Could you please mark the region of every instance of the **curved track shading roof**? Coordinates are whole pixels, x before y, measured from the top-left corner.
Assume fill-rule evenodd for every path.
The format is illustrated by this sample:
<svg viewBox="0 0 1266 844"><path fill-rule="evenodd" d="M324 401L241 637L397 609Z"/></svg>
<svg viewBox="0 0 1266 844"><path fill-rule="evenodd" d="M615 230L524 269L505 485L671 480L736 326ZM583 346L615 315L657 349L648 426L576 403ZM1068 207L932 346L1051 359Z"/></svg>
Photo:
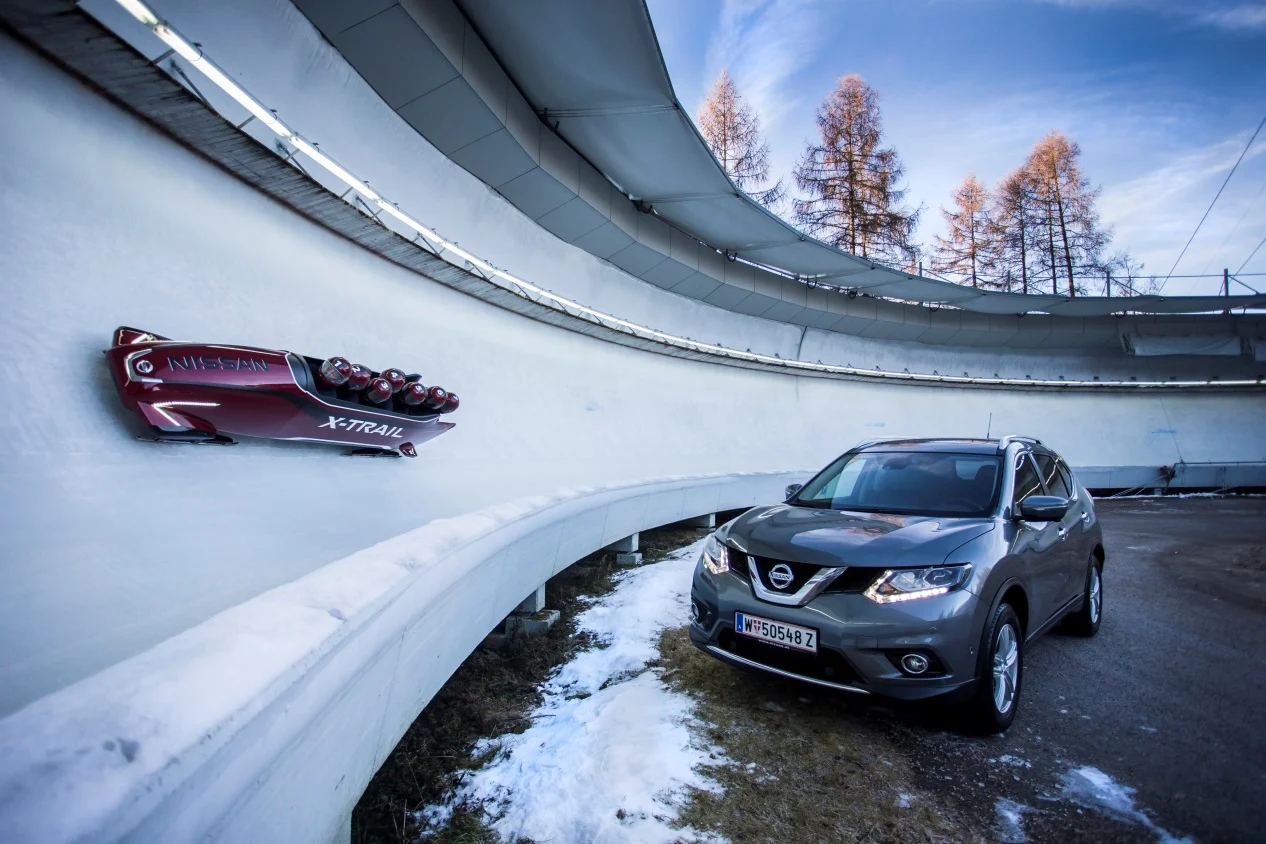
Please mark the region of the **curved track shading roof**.
<svg viewBox="0 0 1266 844"><path fill-rule="evenodd" d="M479 177L552 233L658 286L731 310L809 326L850 331L849 308L835 303L845 291L907 302L949 306L983 315L1013 315L1035 312L1086 320L1121 313L1187 314L1266 305L1266 295L1223 297L1076 297L984 291L915 275L868 261L806 236L737 189L710 152L673 90L644 0L453 0L377 0L351 5L329 0L294 1L395 111L455 162Z"/></svg>

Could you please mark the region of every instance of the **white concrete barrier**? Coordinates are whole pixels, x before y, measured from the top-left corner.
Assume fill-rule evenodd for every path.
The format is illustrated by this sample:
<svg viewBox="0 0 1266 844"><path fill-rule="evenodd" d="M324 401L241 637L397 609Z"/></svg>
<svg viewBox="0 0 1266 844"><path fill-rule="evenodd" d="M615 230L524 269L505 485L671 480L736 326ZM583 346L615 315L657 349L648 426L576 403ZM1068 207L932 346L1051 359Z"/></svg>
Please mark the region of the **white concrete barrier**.
<svg viewBox="0 0 1266 844"><path fill-rule="evenodd" d="M507 504L431 524L349 556L241 604L151 649L0 720L0 827L6 840L28 842L128 841L321 842L344 834L351 811L373 774L426 703L492 627L537 586L579 558L631 533L686 518L778 499L785 483L804 480L807 472L669 479L594 490L576 490Z"/></svg>

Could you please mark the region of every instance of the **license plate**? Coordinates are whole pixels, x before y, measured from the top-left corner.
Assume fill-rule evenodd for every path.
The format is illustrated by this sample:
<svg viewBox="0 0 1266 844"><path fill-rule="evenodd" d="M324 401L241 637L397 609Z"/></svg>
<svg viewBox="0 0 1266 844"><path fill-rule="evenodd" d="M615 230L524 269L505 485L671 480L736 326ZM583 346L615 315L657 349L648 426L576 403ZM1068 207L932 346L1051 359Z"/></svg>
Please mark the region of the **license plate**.
<svg viewBox="0 0 1266 844"><path fill-rule="evenodd" d="M817 653L818 647L817 637L818 630L802 627L738 612L735 616L735 630L740 634L766 642L811 653Z"/></svg>

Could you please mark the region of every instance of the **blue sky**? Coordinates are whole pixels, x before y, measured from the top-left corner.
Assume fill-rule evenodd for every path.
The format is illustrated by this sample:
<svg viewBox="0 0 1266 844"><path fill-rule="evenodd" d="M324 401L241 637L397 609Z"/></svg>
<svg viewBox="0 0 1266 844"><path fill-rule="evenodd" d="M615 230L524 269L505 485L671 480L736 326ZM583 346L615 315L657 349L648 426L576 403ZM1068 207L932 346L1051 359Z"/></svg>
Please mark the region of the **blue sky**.
<svg viewBox="0 0 1266 844"><path fill-rule="evenodd" d="M1116 234L1114 246L1126 248L1152 272L1164 277L1266 110L1266 0L779 0L647 0L661 46L680 101L694 114L717 73L727 66L741 91L761 114L776 174L787 175L815 129L813 112L839 76L857 72L879 91L887 137L905 162L911 199L926 206L919 236L926 245L944 227L940 211L953 187L970 171L989 185L1021 163L1031 145L1050 129L1060 129L1082 145L1084 171L1103 191L1099 209ZM1264 129L1174 273L1219 273L1225 265L1235 272L1266 233L1266 133ZM1171 295L1215 291L1220 281L1173 278L1164 289ZM1265 246L1242 271L1266 273ZM1265 276L1243 279L1261 290Z"/></svg>

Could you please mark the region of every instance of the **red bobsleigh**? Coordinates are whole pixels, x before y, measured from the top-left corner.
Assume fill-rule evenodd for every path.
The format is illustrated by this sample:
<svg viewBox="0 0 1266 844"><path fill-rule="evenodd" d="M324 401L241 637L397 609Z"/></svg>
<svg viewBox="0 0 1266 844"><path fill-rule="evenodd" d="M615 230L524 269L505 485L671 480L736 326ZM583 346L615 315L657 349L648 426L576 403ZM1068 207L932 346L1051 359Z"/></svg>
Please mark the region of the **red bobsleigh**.
<svg viewBox="0 0 1266 844"><path fill-rule="evenodd" d="M115 330L112 347L105 351L121 401L150 427L153 441L227 445L235 442L230 435L327 443L353 447L353 454L415 457L416 447L455 426L439 418L458 409L458 396L437 386L425 387L419 375L407 375L396 367L377 372L339 357L319 359L281 350L179 341L122 326Z"/></svg>

